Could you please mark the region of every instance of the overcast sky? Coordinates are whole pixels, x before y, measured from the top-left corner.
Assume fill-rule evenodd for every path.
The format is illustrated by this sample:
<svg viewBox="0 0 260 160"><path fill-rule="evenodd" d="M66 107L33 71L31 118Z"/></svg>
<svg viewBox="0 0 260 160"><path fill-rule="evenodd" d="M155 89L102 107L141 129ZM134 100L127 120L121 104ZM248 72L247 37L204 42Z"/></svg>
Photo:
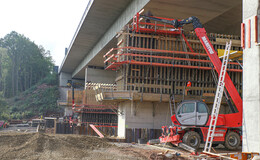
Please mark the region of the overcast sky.
<svg viewBox="0 0 260 160"><path fill-rule="evenodd" d="M15 31L27 37L38 45L42 45L45 49L50 51L56 65L60 65L64 57L65 52L65 48L69 46L74 34L81 19L88 2L88 0L0 0L0 38L3 38L4 36L12 31Z"/></svg>

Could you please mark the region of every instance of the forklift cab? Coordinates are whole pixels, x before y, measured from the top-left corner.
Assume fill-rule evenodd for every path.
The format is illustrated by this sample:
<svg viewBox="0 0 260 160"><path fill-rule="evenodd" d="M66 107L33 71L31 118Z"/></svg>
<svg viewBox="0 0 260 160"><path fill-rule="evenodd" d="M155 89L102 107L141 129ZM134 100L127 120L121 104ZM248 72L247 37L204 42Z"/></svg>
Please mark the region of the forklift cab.
<svg viewBox="0 0 260 160"><path fill-rule="evenodd" d="M204 102L200 101L191 100L189 101L184 101L179 104L177 109L176 116L177 121L182 125L202 126L206 124L208 120L209 114L209 110L207 106Z"/></svg>

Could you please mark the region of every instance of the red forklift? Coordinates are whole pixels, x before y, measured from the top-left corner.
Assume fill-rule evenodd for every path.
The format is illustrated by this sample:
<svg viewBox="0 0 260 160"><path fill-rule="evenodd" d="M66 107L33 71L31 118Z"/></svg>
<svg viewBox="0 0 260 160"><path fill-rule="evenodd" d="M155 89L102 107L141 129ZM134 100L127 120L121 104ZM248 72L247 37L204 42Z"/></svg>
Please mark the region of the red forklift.
<svg viewBox="0 0 260 160"><path fill-rule="evenodd" d="M161 143L170 143L188 150L194 150L198 149L201 143L206 143L207 135L211 119L211 115L209 115L209 109L207 105L202 101L196 100L188 100L180 103L177 108L176 112L171 118L173 125L169 127L165 126L162 127L162 136L157 140L152 140L147 143L153 144L158 142ZM225 87L234 103L237 109L231 108L232 113L228 114L219 114L216 126L216 128L212 145L213 147L219 144L223 144L227 148L231 150L237 149L241 143L242 139L242 100L238 92L230 78L227 73L225 76ZM209 39L205 30L197 17L190 17L186 19L182 20L169 20L165 18L162 18L149 15L143 15L137 14L136 16L143 18L149 21L151 20L166 23L172 25L174 29L178 30L178 29L183 27L183 25L188 24L192 24L197 36L202 44L208 55L213 65L215 70L220 74L221 68L222 63L212 45Z"/></svg>

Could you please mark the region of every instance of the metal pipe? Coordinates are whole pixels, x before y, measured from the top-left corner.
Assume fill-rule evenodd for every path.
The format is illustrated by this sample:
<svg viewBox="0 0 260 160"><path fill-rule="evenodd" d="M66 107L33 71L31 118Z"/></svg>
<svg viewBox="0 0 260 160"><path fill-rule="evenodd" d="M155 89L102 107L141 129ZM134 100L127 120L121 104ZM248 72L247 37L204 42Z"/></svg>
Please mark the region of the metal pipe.
<svg viewBox="0 0 260 160"><path fill-rule="evenodd" d="M108 66L106 69L116 68L117 66L115 65L127 64L144 65L160 66L163 67L174 67L183 68L196 69L209 70L213 69L210 67L194 66L185 65L181 65L175 64L176 65L170 64L157 63L147 62L141 62L135 61L131 60L133 61L129 61L117 62L117 63L115 62ZM242 70L240 69L227 69L227 71L234 72L242 72Z"/></svg>

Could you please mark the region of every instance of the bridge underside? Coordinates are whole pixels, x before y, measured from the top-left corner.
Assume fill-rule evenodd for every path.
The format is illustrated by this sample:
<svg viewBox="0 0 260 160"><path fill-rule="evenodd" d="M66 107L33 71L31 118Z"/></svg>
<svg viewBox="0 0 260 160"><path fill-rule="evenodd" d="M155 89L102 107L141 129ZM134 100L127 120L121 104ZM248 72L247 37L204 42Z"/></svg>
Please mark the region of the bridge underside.
<svg viewBox="0 0 260 160"><path fill-rule="evenodd" d="M216 0L212 1L204 0L170 0L144 0L140 1L136 0L127 0L123 1L119 0L112 0L108 1L91 1L84 14L81 22L72 41L67 54L60 68L60 72L63 72L71 74L73 78L84 79L85 77L85 70L87 66L93 66L104 67L103 56L110 48L115 47L117 42L115 38L116 34L128 23L137 12L144 8L146 12L149 11L155 16L172 18L177 19L183 19L192 16L198 17L208 32L224 34L233 34L240 35L240 24L242 20L242 1L234 0ZM189 25L184 28L187 31L192 29L192 25Z"/></svg>

